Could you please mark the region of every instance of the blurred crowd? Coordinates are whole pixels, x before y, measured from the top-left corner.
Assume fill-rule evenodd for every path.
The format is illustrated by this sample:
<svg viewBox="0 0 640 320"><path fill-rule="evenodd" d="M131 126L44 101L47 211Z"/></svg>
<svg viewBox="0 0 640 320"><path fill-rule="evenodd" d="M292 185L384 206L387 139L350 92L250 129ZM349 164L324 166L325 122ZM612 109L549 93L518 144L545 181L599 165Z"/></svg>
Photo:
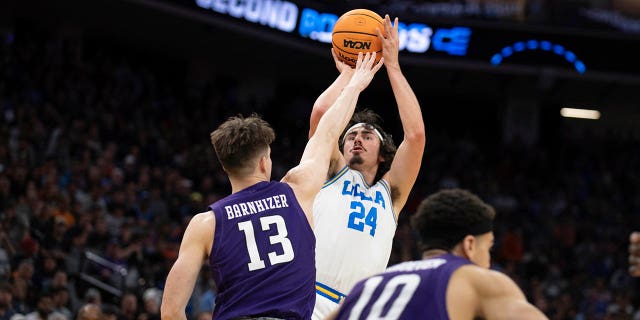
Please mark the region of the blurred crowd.
<svg viewBox="0 0 640 320"><path fill-rule="evenodd" d="M613 26L619 29L622 25L612 20L624 21L630 24L637 24L636 18L640 18L640 3L635 0L425 0L349 0L345 2L352 7L379 8L378 12L386 12L403 17L411 16L418 19L422 17L451 18L467 18L491 21L514 21L549 26L585 27L587 28L597 26L601 28L608 25ZM593 15L606 16L606 19L594 19ZM637 27L632 28L637 34Z"/></svg>
<svg viewBox="0 0 640 320"><path fill-rule="evenodd" d="M182 234L191 216L206 210L208 205L231 191L209 144L209 133L226 117L242 111L258 111L274 125L277 135L272 154L274 165L273 179L279 179L299 158L306 139L308 115L316 92L295 91L293 97L277 95L250 99L240 76L215 76L204 82L188 77L186 63L152 59L82 39L24 29L4 34L0 42L0 306L0 319L86 319L84 309L102 313L105 319L158 319L164 279L177 254ZM494 206L498 212L493 267L510 275L522 287L529 299L552 319L640 319L634 280L627 275L626 248L628 233L640 224L640 141L631 137L560 137L554 144L529 146L517 143L482 144L472 139L453 138L445 132L428 132L428 141L421 174L399 222L390 264L420 257L408 220L422 197L442 188L460 187L474 191ZM201 274L186 313L192 319L210 319L215 300L215 286L206 267Z"/></svg>

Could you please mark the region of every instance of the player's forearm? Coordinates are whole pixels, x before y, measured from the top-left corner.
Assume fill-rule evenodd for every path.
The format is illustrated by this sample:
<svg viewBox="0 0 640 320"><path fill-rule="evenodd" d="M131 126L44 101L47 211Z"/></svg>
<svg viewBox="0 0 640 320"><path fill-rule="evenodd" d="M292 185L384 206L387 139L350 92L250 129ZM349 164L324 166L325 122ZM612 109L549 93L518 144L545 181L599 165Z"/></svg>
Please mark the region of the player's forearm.
<svg viewBox="0 0 640 320"><path fill-rule="evenodd" d="M340 95L343 89L349 82L351 78L352 73L348 72L342 72L334 81L316 100L314 104L310 122L310 127L309 138L313 135L321 118L327 111L336 101Z"/></svg>
<svg viewBox="0 0 640 320"><path fill-rule="evenodd" d="M327 109L334 103L339 96L343 89L349 82L353 73L351 72L342 72L326 90L319 96L314 105L318 105Z"/></svg>
<svg viewBox="0 0 640 320"><path fill-rule="evenodd" d="M180 308L173 304L163 301L162 305L161 306L161 319L164 320L185 320L187 319L185 311L186 306L182 308Z"/></svg>
<svg viewBox="0 0 640 320"><path fill-rule="evenodd" d="M352 86L344 86L331 108L329 108L321 120L319 125L321 125L327 128L323 129L329 136L328 138L336 142L349 121L355 109L360 92L361 91Z"/></svg>
<svg viewBox="0 0 640 320"><path fill-rule="evenodd" d="M161 320L187 320L187 318L185 313L184 311L181 313L172 313L170 314L161 312Z"/></svg>
<svg viewBox="0 0 640 320"><path fill-rule="evenodd" d="M387 71L394 94L403 128L404 136L405 141L425 141L425 129L420 105L414 92L399 68L388 68Z"/></svg>

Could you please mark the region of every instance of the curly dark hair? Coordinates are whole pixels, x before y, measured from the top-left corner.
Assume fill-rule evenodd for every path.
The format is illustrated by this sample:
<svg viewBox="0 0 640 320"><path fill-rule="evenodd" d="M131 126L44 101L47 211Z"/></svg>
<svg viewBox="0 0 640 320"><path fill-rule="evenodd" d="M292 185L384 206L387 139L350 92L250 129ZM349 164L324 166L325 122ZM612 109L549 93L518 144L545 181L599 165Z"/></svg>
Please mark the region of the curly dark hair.
<svg viewBox="0 0 640 320"><path fill-rule="evenodd" d="M229 118L214 131L210 134L211 142L215 150L217 156L223 168L227 173L239 175L246 174L253 169L255 159L266 151L275 138L275 133L271 126L258 115L255 113L246 118L241 115Z"/></svg>
<svg viewBox="0 0 640 320"><path fill-rule="evenodd" d="M392 139L392 135L387 133L382 129L381 124L383 122L381 117L373 111L369 109L365 109L355 112L345 129L340 136L342 137L350 127L358 123L366 123L371 125L378 130L383 137L383 140L380 145L379 153L382 157L385 160L379 164L377 172L374 179L374 183L381 179L389 170L397 149L397 148ZM340 138L339 143L340 152L344 152L344 140Z"/></svg>
<svg viewBox="0 0 640 320"><path fill-rule="evenodd" d="M487 204L474 194L466 190L458 189L449 189L440 191L428 197L422 201L411 221L412 226L419 235L422 251L434 249L441 249L449 251L468 235L478 235L491 231L493 221L495 217L495 211L493 207Z"/></svg>

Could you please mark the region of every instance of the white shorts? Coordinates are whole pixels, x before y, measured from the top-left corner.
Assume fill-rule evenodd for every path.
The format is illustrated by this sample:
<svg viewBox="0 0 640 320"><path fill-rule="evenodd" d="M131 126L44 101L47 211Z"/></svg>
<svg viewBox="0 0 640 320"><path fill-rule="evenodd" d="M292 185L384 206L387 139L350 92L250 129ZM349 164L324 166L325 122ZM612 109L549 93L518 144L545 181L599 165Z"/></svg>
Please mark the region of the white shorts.
<svg viewBox="0 0 640 320"><path fill-rule="evenodd" d="M334 289L326 285L316 281L316 300L314 310L312 316L312 320L323 320L330 314L337 309L346 296L345 294Z"/></svg>
<svg viewBox="0 0 640 320"><path fill-rule="evenodd" d="M312 316L311 320L324 320L327 316L338 308L339 304L317 293L316 294L316 300L315 305Z"/></svg>

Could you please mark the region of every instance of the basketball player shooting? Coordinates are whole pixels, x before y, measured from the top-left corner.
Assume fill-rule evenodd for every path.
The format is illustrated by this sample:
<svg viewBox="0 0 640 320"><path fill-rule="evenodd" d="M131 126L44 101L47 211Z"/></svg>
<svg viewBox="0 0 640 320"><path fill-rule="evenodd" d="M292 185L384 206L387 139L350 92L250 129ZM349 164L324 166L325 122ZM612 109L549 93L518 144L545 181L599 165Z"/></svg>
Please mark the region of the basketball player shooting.
<svg viewBox="0 0 640 320"><path fill-rule="evenodd" d="M384 61L374 64L376 54L359 55L353 77L318 126L318 134L308 140L299 165L289 170L281 182L270 181L272 165L269 146L276 136L268 123L258 117L232 117L219 126L211 135L212 144L232 187L232 194L211 204L208 211L195 215L188 224L179 250L179 254L167 277L161 308L162 319L186 319L185 310L203 262L208 261L218 289L213 317L218 320L231 319L275 318L280 319L310 319L315 300L315 264L312 207L315 196L322 186L333 146L354 111L360 92L366 88Z"/></svg>
<svg viewBox="0 0 640 320"><path fill-rule="evenodd" d="M316 197L313 209L316 240L316 304L312 319L322 319L338 307L339 303L358 280L384 270L389 260L398 217L416 180L421 165L425 142L425 131L420 106L414 93L402 72L398 60L399 53L398 18L392 23L387 14L382 22L383 29L376 30L382 45L384 62L395 98L403 129L404 137L397 150L389 134L385 133L378 121L379 117L371 112L356 113L348 124L346 132L335 143L325 185ZM310 121L310 138L314 135L317 125L353 76L354 70L338 59L334 50L333 57L340 74L334 82L319 96L314 105Z"/></svg>

